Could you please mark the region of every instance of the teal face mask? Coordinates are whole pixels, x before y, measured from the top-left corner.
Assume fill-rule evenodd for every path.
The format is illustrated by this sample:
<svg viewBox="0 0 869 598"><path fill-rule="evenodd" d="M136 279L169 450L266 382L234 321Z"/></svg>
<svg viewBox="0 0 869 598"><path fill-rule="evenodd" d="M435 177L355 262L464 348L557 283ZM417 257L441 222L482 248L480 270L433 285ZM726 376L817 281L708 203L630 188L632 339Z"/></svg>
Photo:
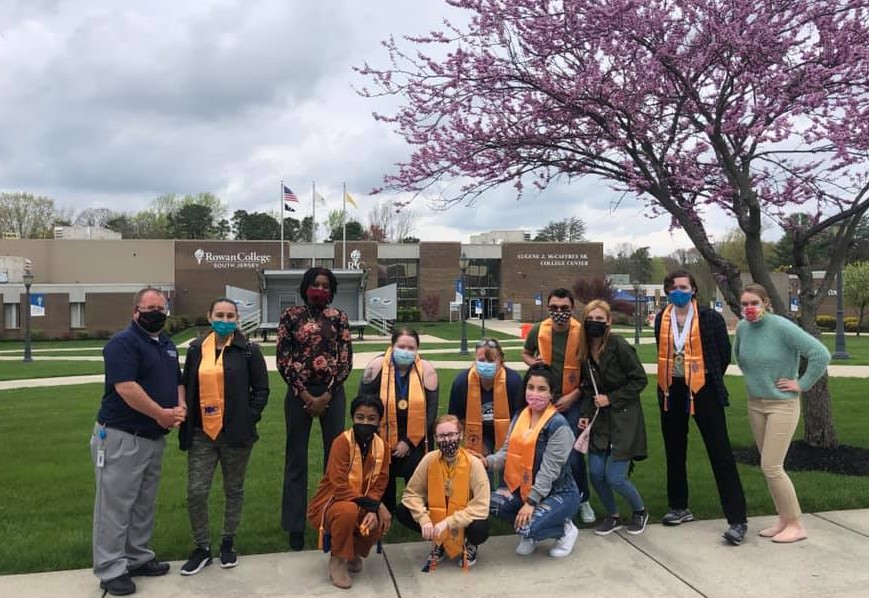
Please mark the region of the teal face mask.
<svg viewBox="0 0 869 598"><path fill-rule="evenodd" d="M394 347L392 354L392 358L396 365L403 366L408 366L415 362L416 352Z"/></svg>
<svg viewBox="0 0 869 598"><path fill-rule="evenodd" d="M475 364L476 370L481 379L487 380L491 380L495 377L497 366L497 364L493 362L478 361L477 360Z"/></svg>
<svg viewBox="0 0 869 598"><path fill-rule="evenodd" d="M235 331L237 327L237 323L234 321L229 321L215 320L211 322L211 326L215 333L220 336L227 336L231 334Z"/></svg>

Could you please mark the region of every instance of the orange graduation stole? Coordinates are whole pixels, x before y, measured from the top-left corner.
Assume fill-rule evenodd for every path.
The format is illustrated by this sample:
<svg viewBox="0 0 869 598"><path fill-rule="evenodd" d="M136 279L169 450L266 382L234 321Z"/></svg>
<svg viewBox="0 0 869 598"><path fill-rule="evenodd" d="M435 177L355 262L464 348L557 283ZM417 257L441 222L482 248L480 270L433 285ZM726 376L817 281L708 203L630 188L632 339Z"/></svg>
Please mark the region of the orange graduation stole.
<svg viewBox="0 0 869 598"><path fill-rule="evenodd" d="M574 318L570 318L569 323L568 339L566 345L562 374L561 395L565 395L579 387L580 381L579 350L582 325ZM551 318L547 318L540 325L538 332L538 352L541 359L548 365L552 366L553 326Z"/></svg>
<svg viewBox="0 0 869 598"><path fill-rule="evenodd" d="M460 448L452 465L449 465L441 456L429 463L428 472L427 504L430 516L433 524L437 524L452 514L465 508L470 500L470 484L471 468L470 457L464 449ZM444 534L442 544L448 556L453 559L463 553L464 547L464 528L448 528Z"/></svg>
<svg viewBox="0 0 869 598"><path fill-rule="evenodd" d="M689 334L684 346L683 368L689 392L689 412L692 416L695 412L694 403L695 396L705 385L705 366L699 324L699 310L696 300L692 301L694 313ZM664 395L664 411L669 410L669 390L672 384L673 374L673 360L677 358L672 333L672 319L676 317L673 311L673 304L666 307L661 317L658 346L657 369L658 385Z"/></svg>
<svg viewBox="0 0 869 598"><path fill-rule="evenodd" d="M483 450L483 431L480 377L474 364L470 369L468 375L468 390L466 399L465 428L465 443L468 448L482 454ZM495 436L495 451L502 446L508 432L511 419L507 394L506 379L506 370L502 365L494 377L493 384L494 420Z"/></svg>
<svg viewBox="0 0 869 598"><path fill-rule="evenodd" d="M385 445L382 439L377 435L373 436L369 454L374 460L372 471L366 476L364 470L364 462L359 445L355 442L355 438L351 427L342 434L349 444L352 453L348 475L348 481L351 488L359 495L367 495L372 483L379 475L383 466L385 451ZM323 508L319 527L318 548L323 550L325 533L324 527L325 515L334 498L330 499Z"/></svg>
<svg viewBox="0 0 869 598"><path fill-rule="evenodd" d="M223 427L225 397L224 396L224 365L223 358L226 348L231 343L232 338L228 339L227 343L216 357L216 333L212 332L204 340L201 345L201 359L198 374L200 413L203 432L213 440L216 439Z"/></svg>
<svg viewBox="0 0 869 598"><path fill-rule="evenodd" d="M545 425L557 412L553 404L549 404L535 426L531 427L531 409L527 406L520 414L509 438L507 458L505 463L503 479L510 491L514 493L518 487L523 501L527 498L533 484L533 470L537 439L540 432Z"/></svg>
<svg viewBox="0 0 869 598"><path fill-rule="evenodd" d="M408 398L404 399L398 397L395 380L395 366L392 359L392 348L386 351L383 360L381 374L380 397L384 405L386 416L381 422L380 435L387 440L389 448L393 449L398 442L397 401L407 401L406 407L408 412L407 433L407 438L417 445L426 438L426 400L422 380L422 369L418 353L408 373Z"/></svg>

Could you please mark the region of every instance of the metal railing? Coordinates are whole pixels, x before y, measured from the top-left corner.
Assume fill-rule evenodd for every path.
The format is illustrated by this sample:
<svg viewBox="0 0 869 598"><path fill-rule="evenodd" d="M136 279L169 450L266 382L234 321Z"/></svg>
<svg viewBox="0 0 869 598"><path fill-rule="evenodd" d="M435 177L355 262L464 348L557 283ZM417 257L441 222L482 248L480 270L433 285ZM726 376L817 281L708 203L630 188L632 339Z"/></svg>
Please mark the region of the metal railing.
<svg viewBox="0 0 869 598"><path fill-rule="evenodd" d="M261 320L261 310L257 310L248 314L240 320L240 324L239 327L242 333L248 336L260 328Z"/></svg>

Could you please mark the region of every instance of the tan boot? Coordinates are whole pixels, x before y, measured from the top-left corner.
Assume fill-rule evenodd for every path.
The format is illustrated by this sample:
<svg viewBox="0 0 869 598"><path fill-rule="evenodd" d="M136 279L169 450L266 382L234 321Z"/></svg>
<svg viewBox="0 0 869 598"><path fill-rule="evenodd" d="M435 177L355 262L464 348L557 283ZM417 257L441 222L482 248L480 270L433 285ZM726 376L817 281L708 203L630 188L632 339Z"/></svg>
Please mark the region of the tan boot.
<svg viewBox="0 0 869 598"><path fill-rule="evenodd" d="M329 572L331 580L334 586L343 589L349 589L352 585L352 580L347 569L347 561L340 557L332 555L330 558L329 567Z"/></svg>
<svg viewBox="0 0 869 598"><path fill-rule="evenodd" d="M362 571L363 567L363 562L362 557L358 556L351 561L347 561L347 570L351 573L358 573Z"/></svg>

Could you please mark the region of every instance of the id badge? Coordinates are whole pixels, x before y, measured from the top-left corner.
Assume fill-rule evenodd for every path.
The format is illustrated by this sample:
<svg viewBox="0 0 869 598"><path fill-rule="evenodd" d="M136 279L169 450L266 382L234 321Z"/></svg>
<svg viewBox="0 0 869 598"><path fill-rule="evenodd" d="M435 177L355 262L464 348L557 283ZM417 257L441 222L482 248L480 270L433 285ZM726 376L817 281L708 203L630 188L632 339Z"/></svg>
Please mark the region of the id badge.
<svg viewBox="0 0 869 598"><path fill-rule="evenodd" d="M105 449L98 449L96 455L96 468L103 468L105 464Z"/></svg>

